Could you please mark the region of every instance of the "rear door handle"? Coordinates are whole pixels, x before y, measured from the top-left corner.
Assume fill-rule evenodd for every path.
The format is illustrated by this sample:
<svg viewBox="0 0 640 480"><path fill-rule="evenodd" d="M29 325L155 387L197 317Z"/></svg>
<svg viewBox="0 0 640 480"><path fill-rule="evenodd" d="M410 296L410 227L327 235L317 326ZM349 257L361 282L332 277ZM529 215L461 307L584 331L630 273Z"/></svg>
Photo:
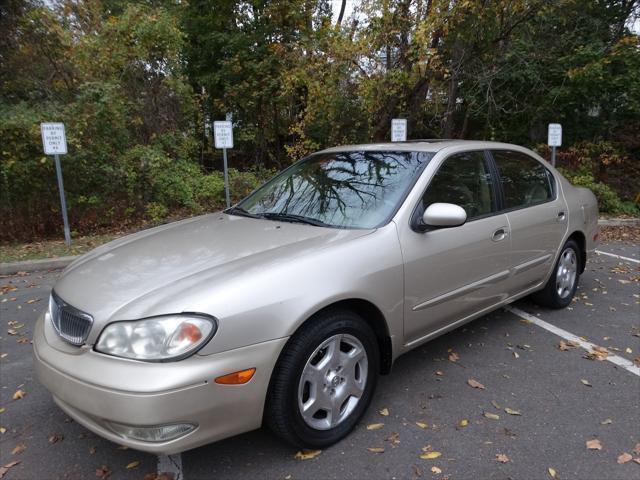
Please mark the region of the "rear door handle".
<svg viewBox="0 0 640 480"><path fill-rule="evenodd" d="M501 227L493 233L491 238L494 242L498 242L504 240L507 236L507 231L506 227Z"/></svg>
<svg viewBox="0 0 640 480"><path fill-rule="evenodd" d="M564 221L566 217L566 215L564 211L559 211L557 215L557 220L560 222Z"/></svg>

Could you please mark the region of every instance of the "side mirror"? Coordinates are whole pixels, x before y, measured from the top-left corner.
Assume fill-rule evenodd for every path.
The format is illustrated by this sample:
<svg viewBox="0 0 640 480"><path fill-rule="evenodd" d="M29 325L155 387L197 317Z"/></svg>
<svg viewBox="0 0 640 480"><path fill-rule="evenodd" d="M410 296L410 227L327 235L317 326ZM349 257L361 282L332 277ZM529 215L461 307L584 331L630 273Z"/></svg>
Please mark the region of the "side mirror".
<svg viewBox="0 0 640 480"><path fill-rule="evenodd" d="M422 218L424 225L431 227L456 227L462 225L466 222L467 218L465 210L461 207L457 205L449 203L432 203L425 211Z"/></svg>

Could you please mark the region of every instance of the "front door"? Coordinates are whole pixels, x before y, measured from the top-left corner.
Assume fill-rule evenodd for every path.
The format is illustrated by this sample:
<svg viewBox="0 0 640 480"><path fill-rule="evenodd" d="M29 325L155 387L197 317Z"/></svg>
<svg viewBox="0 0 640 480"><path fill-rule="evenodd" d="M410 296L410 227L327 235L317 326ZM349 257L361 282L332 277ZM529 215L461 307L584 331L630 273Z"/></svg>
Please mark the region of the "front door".
<svg viewBox="0 0 640 480"><path fill-rule="evenodd" d="M497 193L493 174L483 151L474 151L454 154L444 160L425 191L417 212L420 216L430 204L438 202L452 203L463 207L467 214L467 222L460 227L431 229L421 233L408 228L401 228L400 238L405 266L405 343L410 344L418 342L486 307L493 305L507 296L507 279L509 275L510 233L506 215L497 213Z"/></svg>

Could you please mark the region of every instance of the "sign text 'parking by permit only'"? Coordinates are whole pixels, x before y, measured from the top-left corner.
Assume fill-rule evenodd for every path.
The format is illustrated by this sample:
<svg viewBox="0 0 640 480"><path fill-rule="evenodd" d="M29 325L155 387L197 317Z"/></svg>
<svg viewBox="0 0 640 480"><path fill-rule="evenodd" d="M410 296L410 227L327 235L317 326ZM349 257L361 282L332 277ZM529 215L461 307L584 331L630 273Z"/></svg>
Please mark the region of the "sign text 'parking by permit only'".
<svg viewBox="0 0 640 480"><path fill-rule="evenodd" d="M41 133L44 151L45 155L58 155L67 154L67 146L64 125L63 123L41 123Z"/></svg>

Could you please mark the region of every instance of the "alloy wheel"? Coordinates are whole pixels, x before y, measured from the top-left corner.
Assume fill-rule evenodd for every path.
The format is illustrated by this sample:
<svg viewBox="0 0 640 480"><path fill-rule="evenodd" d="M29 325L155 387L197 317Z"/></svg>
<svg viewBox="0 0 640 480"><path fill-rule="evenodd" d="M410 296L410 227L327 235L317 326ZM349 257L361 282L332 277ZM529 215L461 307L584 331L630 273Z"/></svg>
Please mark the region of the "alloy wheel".
<svg viewBox="0 0 640 480"><path fill-rule="evenodd" d="M366 351L360 340L350 334L337 334L326 339L315 349L308 359L303 369L298 388L298 405L302 418L307 425L318 430L327 430L333 428L347 418L354 410L363 396L366 385L368 370L368 359Z"/></svg>

